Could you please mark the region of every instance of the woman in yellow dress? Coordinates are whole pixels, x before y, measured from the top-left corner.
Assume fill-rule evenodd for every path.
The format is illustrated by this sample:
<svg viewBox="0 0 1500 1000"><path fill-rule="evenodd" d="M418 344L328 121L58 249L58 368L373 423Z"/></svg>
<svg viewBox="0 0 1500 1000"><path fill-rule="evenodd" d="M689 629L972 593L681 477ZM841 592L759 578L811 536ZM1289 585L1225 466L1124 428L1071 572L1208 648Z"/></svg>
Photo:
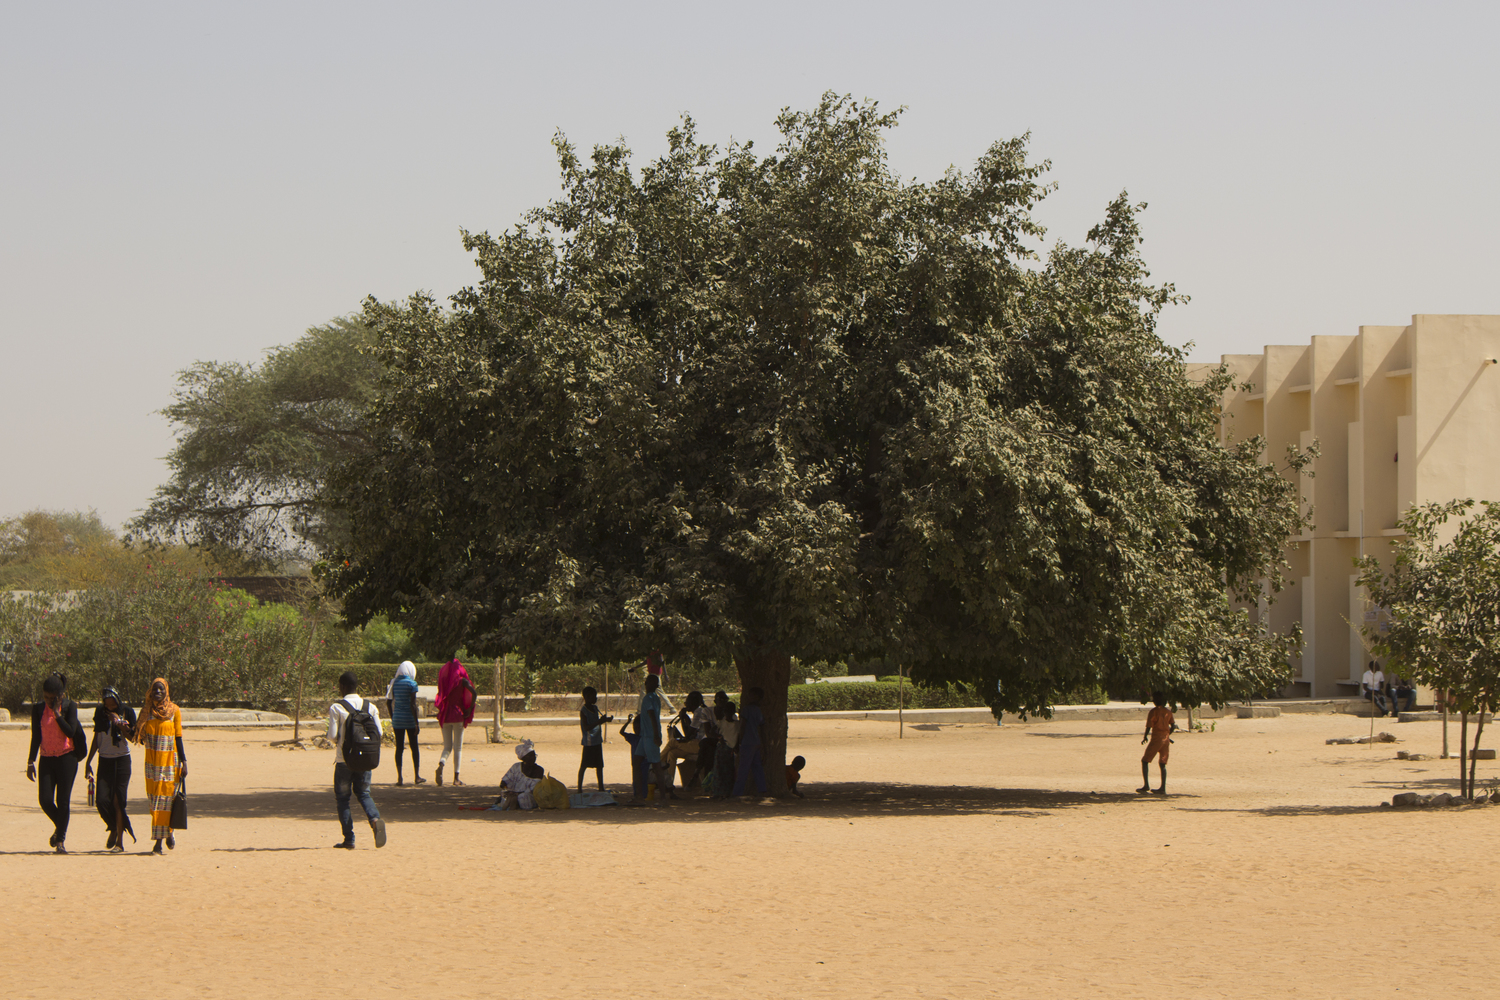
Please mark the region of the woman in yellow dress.
<svg viewBox="0 0 1500 1000"><path fill-rule="evenodd" d="M164 839L168 849L175 848L175 838L170 826L171 808L177 782L187 776L180 710L170 699L167 682L161 677L153 681L137 727L137 741L144 749L144 766L146 789L151 811L151 836L156 842L152 853L160 856Z"/></svg>

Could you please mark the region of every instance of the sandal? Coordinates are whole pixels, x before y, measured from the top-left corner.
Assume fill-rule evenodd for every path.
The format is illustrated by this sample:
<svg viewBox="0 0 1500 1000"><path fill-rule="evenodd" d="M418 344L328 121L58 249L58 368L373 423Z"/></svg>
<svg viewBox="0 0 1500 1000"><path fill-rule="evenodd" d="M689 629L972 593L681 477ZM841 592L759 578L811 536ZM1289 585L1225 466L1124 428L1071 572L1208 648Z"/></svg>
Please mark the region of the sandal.
<svg viewBox="0 0 1500 1000"><path fill-rule="evenodd" d="M461 781L456 773L451 783L454 786L463 786L466 784Z"/></svg>
<svg viewBox="0 0 1500 1000"><path fill-rule="evenodd" d="M424 779L417 775L414 780L414 784L419 785L427 783L426 779Z"/></svg>
<svg viewBox="0 0 1500 1000"><path fill-rule="evenodd" d="M166 845L169 850L175 849L175 835L169 834L166 840Z"/></svg>
<svg viewBox="0 0 1500 1000"><path fill-rule="evenodd" d="M440 763L436 768L435 777L436 785L441 788L443 784L443 764Z"/></svg>

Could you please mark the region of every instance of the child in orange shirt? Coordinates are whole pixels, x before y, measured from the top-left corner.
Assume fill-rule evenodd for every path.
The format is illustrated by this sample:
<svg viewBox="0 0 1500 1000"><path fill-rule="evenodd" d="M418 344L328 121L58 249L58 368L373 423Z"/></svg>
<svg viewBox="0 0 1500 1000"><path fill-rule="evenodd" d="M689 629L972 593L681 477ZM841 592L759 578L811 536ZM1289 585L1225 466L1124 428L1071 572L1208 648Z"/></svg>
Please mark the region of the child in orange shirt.
<svg viewBox="0 0 1500 1000"><path fill-rule="evenodd" d="M1176 730L1174 715L1165 705L1165 696L1159 692L1153 692L1154 707L1147 716L1145 732L1142 739L1143 744L1149 743L1141 761L1143 780L1143 786L1137 789L1138 793L1166 794L1166 768L1172 741L1169 736ZM1154 790L1149 787L1149 765L1153 757L1159 757L1161 787Z"/></svg>

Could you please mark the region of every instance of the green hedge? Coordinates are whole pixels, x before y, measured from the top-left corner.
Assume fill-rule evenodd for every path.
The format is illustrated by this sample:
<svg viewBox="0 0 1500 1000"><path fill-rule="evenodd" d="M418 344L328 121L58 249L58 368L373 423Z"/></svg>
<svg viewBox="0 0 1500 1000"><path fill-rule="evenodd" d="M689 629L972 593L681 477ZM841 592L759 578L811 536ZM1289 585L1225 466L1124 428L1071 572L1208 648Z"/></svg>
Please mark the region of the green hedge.
<svg viewBox="0 0 1500 1000"><path fill-rule="evenodd" d="M577 694L587 685L601 691L605 690L605 666L596 662L564 666L540 668L532 679L531 694ZM720 689L732 692L740 690L738 677L734 667L683 665L669 664L667 668L668 690L674 693L698 690L710 695ZM397 663L340 663L328 662L317 671L318 681L334 684L342 671L351 670L360 678L360 691L383 693L398 667ZM491 694L493 686L493 659L465 662L476 688L483 694ZM525 694L527 679L524 661L512 656L507 664L507 695ZM418 685L435 685L442 663L416 663ZM617 692L622 689L624 671L612 663L609 670L609 690Z"/></svg>
<svg viewBox="0 0 1500 1000"><path fill-rule="evenodd" d="M897 683L879 681L844 683L791 685L788 690L788 710L793 712L808 711L844 711L896 709L902 692ZM904 705L908 708L940 708L985 707L984 701L974 689L962 684L945 685L941 687L915 686L908 682L904 686Z"/></svg>

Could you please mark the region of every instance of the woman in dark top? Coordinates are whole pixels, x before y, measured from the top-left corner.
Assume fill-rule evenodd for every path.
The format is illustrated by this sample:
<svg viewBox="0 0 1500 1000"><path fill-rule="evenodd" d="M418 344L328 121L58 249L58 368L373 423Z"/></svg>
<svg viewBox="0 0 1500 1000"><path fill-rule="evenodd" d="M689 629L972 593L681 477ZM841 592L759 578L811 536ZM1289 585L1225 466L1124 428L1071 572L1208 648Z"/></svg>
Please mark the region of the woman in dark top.
<svg viewBox="0 0 1500 1000"><path fill-rule="evenodd" d="M28 757L27 778L38 783L39 803L56 830L48 842L59 854L67 853L64 844L69 822L71 789L76 778L77 764L86 752L87 736L78 721L76 704L65 696L66 676L55 671L43 681L43 701L32 707L32 733Z"/></svg>
<svg viewBox="0 0 1500 1000"><path fill-rule="evenodd" d="M126 810L127 795L132 772L130 746L135 734L137 715L123 700L115 689L107 687L103 689L101 705L95 710L93 730L95 735L86 762L86 777L93 778L92 764L95 754L99 755L99 767L96 806L109 831L105 847L113 853L123 853L123 835L129 831L134 843L135 835Z"/></svg>

